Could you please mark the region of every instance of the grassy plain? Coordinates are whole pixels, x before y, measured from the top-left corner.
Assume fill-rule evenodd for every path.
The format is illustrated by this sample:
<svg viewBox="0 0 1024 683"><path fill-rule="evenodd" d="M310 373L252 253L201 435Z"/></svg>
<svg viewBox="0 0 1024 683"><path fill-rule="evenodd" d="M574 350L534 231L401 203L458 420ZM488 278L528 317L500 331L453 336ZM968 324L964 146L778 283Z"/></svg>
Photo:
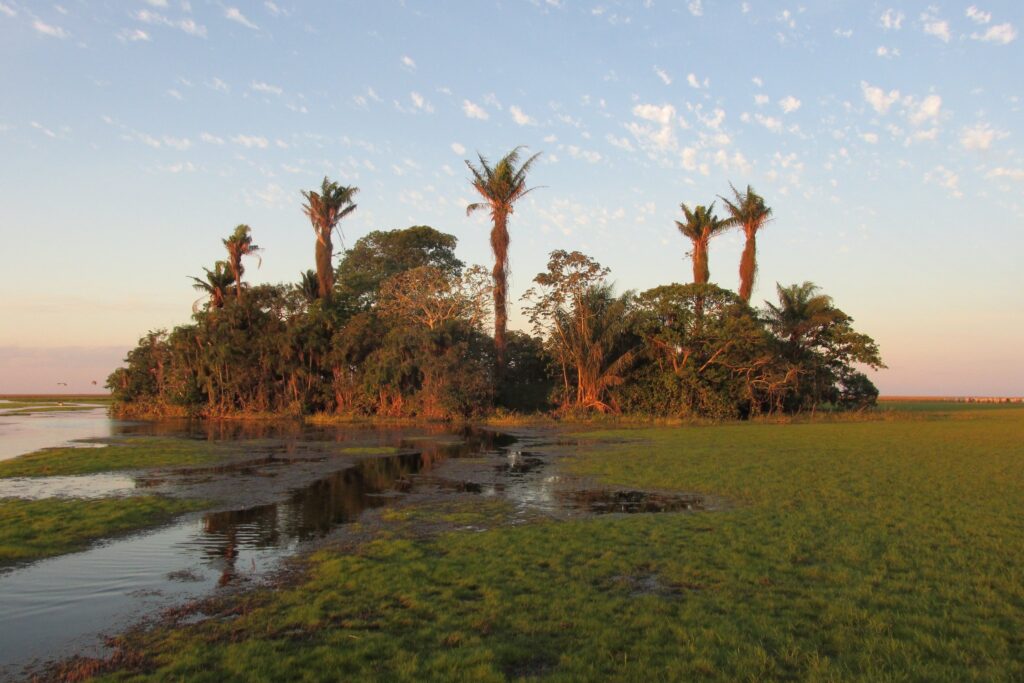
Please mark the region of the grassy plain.
<svg viewBox="0 0 1024 683"><path fill-rule="evenodd" d="M501 524L500 505L456 511L463 523L490 526L488 531L454 531L427 538L402 533L405 515L385 515L385 531L353 552L326 549L309 558L307 576L289 588L248 594L231 608L237 616L137 635L135 666L106 674L113 679L271 681L300 675L305 680L677 680L1020 680L1024 673L1024 409L906 412L906 419L798 424L733 424L707 427L626 429L579 434L582 444L565 464L576 473L625 487L702 492L727 499L727 508L703 513L611 516L510 526Z"/></svg>
<svg viewBox="0 0 1024 683"><path fill-rule="evenodd" d="M95 500L49 499L31 501L12 499L0 499L0 567L15 562L38 559L82 549L98 538L162 523L181 513L201 508L209 504L202 501L169 499L156 496L125 497Z"/></svg>
<svg viewBox="0 0 1024 683"><path fill-rule="evenodd" d="M0 478L91 474L100 472L204 464L224 459L237 450L219 446L206 441L169 438L135 438L95 448L67 447L48 448L0 462Z"/></svg>

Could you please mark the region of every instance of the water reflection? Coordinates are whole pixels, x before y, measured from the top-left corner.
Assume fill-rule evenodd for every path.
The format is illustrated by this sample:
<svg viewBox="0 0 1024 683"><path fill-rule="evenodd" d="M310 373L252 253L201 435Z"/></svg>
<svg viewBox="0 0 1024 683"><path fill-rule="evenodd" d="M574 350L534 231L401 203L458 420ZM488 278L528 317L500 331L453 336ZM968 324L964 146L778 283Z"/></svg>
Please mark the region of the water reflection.
<svg viewBox="0 0 1024 683"><path fill-rule="evenodd" d="M0 461L45 448L65 446L89 446L94 444L75 443L75 439L102 438L111 436L116 424L108 419L104 408L68 413L61 412L26 414L10 414L0 415Z"/></svg>

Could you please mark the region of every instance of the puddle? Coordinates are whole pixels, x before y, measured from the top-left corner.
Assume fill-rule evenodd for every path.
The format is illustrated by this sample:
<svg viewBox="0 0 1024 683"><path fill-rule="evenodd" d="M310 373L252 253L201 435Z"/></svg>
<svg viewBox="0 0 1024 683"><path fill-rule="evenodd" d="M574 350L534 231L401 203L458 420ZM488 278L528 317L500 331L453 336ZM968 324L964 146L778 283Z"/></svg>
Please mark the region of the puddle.
<svg viewBox="0 0 1024 683"><path fill-rule="evenodd" d="M54 497L91 499L133 493L136 489L136 480L129 476L111 473L105 474L66 476L0 478L0 498L11 497L32 500Z"/></svg>
<svg viewBox="0 0 1024 683"><path fill-rule="evenodd" d="M251 458L224 466L159 470L152 473L50 478L47 490L62 495L118 493L133 487L172 495L251 502L204 514L191 514L168 526L106 543L83 551L0 572L0 677L22 670L33 661L72 654L102 655L102 635L120 631L145 617L207 595L222 587L257 582L279 567L281 560L359 518L365 511L395 503L400 497L462 495L501 498L512 505L512 523L522 523L531 515L573 516L578 514L665 512L703 509L701 498L632 491L586 489L581 482L560 477L552 466L554 457L537 438L523 438L470 429L425 431L306 427L300 424L262 425L249 432L243 427L178 423L117 424L114 435L143 434L252 443ZM344 447L386 446L402 449L394 455L347 456Z"/></svg>
<svg viewBox="0 0 1024 683"><path fill-rule="evenodd" d="M690 494L664 494L633 490L610 490L592 489L569 492L561 494L579 508L596 514L619 513L656 513L706 510L706 505L703 497Z"/></svg>

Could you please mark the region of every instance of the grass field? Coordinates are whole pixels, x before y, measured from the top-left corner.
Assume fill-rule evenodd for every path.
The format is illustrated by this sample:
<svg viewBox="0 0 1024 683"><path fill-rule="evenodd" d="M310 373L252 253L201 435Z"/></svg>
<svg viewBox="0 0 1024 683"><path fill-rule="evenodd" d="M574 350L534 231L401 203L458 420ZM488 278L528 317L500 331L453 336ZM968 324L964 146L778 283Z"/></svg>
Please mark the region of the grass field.
<svg viewBox="0 0 1024 683"><path fill-rule="evenodd" d="M202 501L168 499L155 496L139 496L127 498L113 498L97 500L79 500L51 499L31 501L0 498L0 567L14 562L38 559L83 549L96 539L131 530L159 524L181 513L202 508L209 504Z"/></svg>
<svg viewBox="0 0 1024 683"><path fill-rule="evenodd" d="M216 445L205 441L169 438L135 438L120 442L115 442L99 448L59 447L45 449L0 462L0 478L90 474L101 472L184 465L197 465L219 461L238 453L237 449Z"/></svg>
<svg viewBox="0 0 1024 683"><path fill-rule="evenodd" d="M403 515L393 515L381 536L352 552L324 550L310 558L308 577L291 588L250 594L235 608L240 616L150 632L134 644L144 656L135 668L108 674L116 680L149 677L161 680L279 680L301 674L304 680L647 680L1021 680L1024 668L1024 411L984 409L880 421L637 429L588 433L568 467L578 473L623 486L712 493L729 501L727 509L703 513L612 516L447 533L430 539L403 535ZM492 507L459 512L482 523L499 515Z"/></svg>

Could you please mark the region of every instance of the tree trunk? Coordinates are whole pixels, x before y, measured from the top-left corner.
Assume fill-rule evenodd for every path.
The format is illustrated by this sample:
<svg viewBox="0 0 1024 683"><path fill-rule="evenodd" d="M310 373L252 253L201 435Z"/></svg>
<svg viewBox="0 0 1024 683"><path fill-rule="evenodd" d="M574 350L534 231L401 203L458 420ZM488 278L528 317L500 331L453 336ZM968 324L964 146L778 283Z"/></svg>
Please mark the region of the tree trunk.
<svg viewBox="0 0 1024 683"><path fill-rule="evenodd" d="M740 289L739 293L740 297L744 302L749 303L751 297L756 271L756 234L752 232L748 232L746 236L746 243L741 257L739 273L740 279Z"/></svg>
<svg viewBox="0 0 1024 683"><path fill-rule="evenodd" d="M507 279L508 249L510 239L507 228L508 212L498 211L493 214L494 225L491 234L491 244L495 259L495 264L492 272L494 284L493 289L493 295L495 314L495 325L494 340L496 353L497 375L499 382L505 369L506 351L507 304Z"/></svg>
<svg viewBox="0 0 1024 683"><path fill-rule="evenodd" d="M695 284L706 284L709 280L708 245L707 241L700 240L694 242L693 259L693 275Z"/></svg>
<svg viewBox="0 0 1024 683"><path fill-rule="evenodd" d="M325 301L330 299L333 287L333 281L332 253L333 249L330 232L319 232L316 243L316 263L319 293L320 298Z"/></svg>

